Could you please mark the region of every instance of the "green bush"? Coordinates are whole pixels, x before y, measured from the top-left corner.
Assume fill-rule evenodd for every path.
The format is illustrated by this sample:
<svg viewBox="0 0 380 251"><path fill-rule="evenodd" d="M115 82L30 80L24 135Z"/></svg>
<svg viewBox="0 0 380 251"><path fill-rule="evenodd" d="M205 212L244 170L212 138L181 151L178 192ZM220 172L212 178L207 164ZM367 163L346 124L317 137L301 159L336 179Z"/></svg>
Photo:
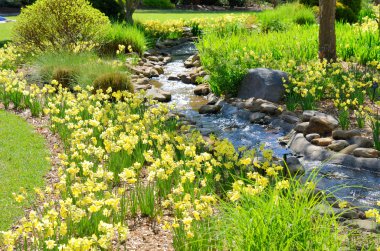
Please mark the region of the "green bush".
<svg viewBox="0 0 380 251"><path fill-rule="evenodd" d="M38 0L33 4L23 9L14 27L14 41L19 44L32 46L33 48L42 50L51 49L57 50L70 48L81 43L96 42L103 31L109 27L110 23L106 16L91 6L87 0Z"/></svg>
<svg viewBox="0 0 380 251"><path fill-rule="evenodd" d="M338 20L344 22L352 23L357 22L358 18L358 15L355 14L351 8L339 2L337 2L336 9L336 20Z"/></svg>
<svg viewBox="0 0 380 251"><path fill-rule="evenodd" d="M261 30L266 33L271 32L276 32L285 31L287 27L285 23L278 18L274 18L272 19L266 19L261 22Z"/></svg>
<svg viewBox="0 0 380 251"><path fill-rule="evenodd" d="M133 51L139 53L140 55L146 50L147 46L147 42L143 32L138 28L134 26L125 25L117 23L114 23L109 29L105 31L101 39L101 45L100 52L106 54L115 54L118 49L119 45L124 45L127 49L130 45Z"/></svg>
<svg viewBox="0 0 380 251"><path fill-rule="evenodd" d="M48 83L55 79L59 81L55 75L61 71L60 69L66 69L71 72L73 69L76 73L71 76L75 76L74 81L70 85L71 87L74 83L83 87L92 85L93 81L99 76L107 73L111 73L126 70L125 68L115 65L110 62L100 59L96 54L88 52L76 54L69 52L62 51L58 53L54 52L47 52L39 55L32 60L31 64L36 69L35 73L31 76L31 81L42 83Z"/></svg>
<svg viewBox="0 0 380 251"><path fill-rule="evenodd" d="M77 72L75 69L68 67L59 67L54 69L52 75L52 79L57 80L59 84L61 84L63 88L67 88L70 89L77 84Z"/></svg>
<svg viewBox="0 0 380 251"><path fill-rule="evenodd" d="M304 5L312 7L313 6L319 6L319 0L300 0L299 2Z"/></svg>
<svg viewBox="0 0 380 251"><path fill-rule="evenodd" d="M314 14L310 9L304 10L301 9L300 11L296 13L293 19L294 23L301 25L306 25L315 24L316 22L316 18Z"/></svg>
<svg viewBox="0 0 380 251"><path fill-rule="evenodd" d="M170 2L172 1L168 0L143 0L143 6L146 7L151 8L166 9L170 9L175 7L175 5Z"/></svg>
<svg viewBox="0 0 380 251"><path fill-rule="evenodd" d="M93 82L94 92L101 89L105 94L107 91L107 89L111 87L113 92L121 91L125 91L134 92L134 87L129 76L125 74L119 73L108 73L100 76Z"/></svg>

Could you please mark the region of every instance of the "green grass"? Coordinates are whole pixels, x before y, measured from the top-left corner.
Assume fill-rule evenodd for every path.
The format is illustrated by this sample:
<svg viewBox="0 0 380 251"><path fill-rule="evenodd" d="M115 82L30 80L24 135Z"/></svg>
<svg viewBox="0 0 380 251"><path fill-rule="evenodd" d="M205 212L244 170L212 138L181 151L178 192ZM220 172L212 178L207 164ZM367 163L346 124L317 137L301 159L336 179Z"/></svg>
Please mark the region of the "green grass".
<svg viewBox="0 0 380 251"><path fill-rule="evenodd" d="M219 17L230 14L239 15L256 13L257 12L249 11L202 11L180 10L137 10L134 15L134 19L138 21L156 20L163 21L171 20L180 19L188 20L196 18L214 18Z"/></svg>
<svg viewBox="0 0 380 251"><path fill-rule="evenodd" d="M70 84L85 86L91 85L95 79L101 75L105 74L118 72L127 70L125 68L112 64L112 61L102 60L94 53L89 52L79 53L78 54L67 52L62 52L58 53L52 52L47 52L36 57L31 64L32 65L37 67L36 74L32 75L32 80L40 83L43 82L51 82L53 79L53 72L59 69L68 69L74 72L74 81Z"/></svg>
<svg viewBox="0 0 380 251"><path fill-rule="evenodd" d="M46 158L50 155L45 146L44 140L41 136L36 134L31 126L21 118L17 116L4 111L0 111L0 188L0 231L8 229L19 217L23 215L23 208L13 200L12 193L18 193L20 188L24 187L27 191L31 190L35 187L42 187L44 184L44 176L49 169L50 165ZM23 206L27 205L24 202Z"/></svg>
<svg viewBox="0 0 380 251"><path fill-rule="evenodd" d="M0 42L6 40L10 40L12 37L12 27L14 26L15 22L8 22L10 23L6 23L0 24ZM16 20L19 18L16 16L10 16L5 18L12 20Z"/></svg>

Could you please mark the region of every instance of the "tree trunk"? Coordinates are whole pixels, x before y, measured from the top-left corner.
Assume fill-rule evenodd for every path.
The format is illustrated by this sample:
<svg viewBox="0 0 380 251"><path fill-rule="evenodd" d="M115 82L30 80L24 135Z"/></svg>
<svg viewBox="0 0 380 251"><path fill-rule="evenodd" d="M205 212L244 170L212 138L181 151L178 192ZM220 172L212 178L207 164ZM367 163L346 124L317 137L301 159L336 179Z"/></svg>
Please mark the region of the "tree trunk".
<svg viewBox="0 0 380 251"><path fill-rule="evenodd" d="M320 19L319 42L319 57L321 60L326 59L329 61L336 61L337 57L336 52L336 43L335 22L336 0L320 0Z"/></svg>
<svg viewBox="0 0 380 251"><path fill-rule="evenodd" d="M134 24L133 15L133 14L135 10L133 9L126 9L125 14L125 21L129 24L133 25Z"/></svg>

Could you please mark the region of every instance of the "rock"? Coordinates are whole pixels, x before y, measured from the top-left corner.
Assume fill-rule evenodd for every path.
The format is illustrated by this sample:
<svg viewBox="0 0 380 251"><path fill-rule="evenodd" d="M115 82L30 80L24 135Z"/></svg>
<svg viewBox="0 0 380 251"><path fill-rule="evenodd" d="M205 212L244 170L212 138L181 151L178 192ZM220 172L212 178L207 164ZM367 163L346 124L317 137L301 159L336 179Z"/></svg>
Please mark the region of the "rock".
<svg viewBox="0 0 380 251"><path fill-rule="evenodd" d="M323 215L327 214L328 215L333 215L338 216L342 218L351 219L358 219L359 217L359 213L354 209L348 209L346 208L342 209L338 208L334 208L329 205L327 205L323 203L324 204L318 204L316 207L316 208L322 216Z"/></svg>
<svg viewBox="0 0 380 251"><path fill-rule="evenodd" d="M186 84L192 84L192 80L191 79L188 75L183 74L179 76L182 82Z"/></svg>
<svg viewBox="0 0 380 251"><path fill-rule="evenodd" d="M321 114L316 115L310 118L309 125L306 130L307 135L308 134L313 133L317 133L324 136L327 135L331 134L332 131L339 126L339 122L333 117L329 115Z"/></svg>
<svg viewBox="0 0 380 251"><path fill-rule="evenodd" d="M149 84L150 80L147 78L140 78L142 79L138 79L135 84L138 85L145 85Z"/></svg>
<svg viewBox="0 0 380 251"><path fill-rule="evenodd" d="M314 134L309 134L305 136L306 140L310 142L315 139L321 138L320 137L320 135L316 133L312 133Z"/></svg>
<svg viewBox="0 0 380 251"><path fill-rule="evenodd" d="M170 75L168 78L169 81L177 81L181 80L180 77L174 75Z"/></svg>
<svg viewBox="0 0 380 251"><path fill-rule="evenodd" d="M305 110L302 115L301 118L303 122L309 122L311 118L312 117L318 115L316 114L320 114L320 112L313 110Z"/></svg>
<svg viewBox="0 0 380 251"><path fill-rule="evenodd" d="M261 112L273 115L277 114L279 111L278 106L275 105L271 103L264 103L260 105L260 108Z"/></svg>
<svg viewBox="0 0 380 251"><path fill-rule="evenodd" d="M261 111L261 105L266 102L266 101L262 99L251 98L247 100L246 100L245 104L245 108L252 112L256 112Z"/></svg>
<svg viewBox="0 0 380 251"><path fill-rule="evenodd" d="M294 129L297 133L301 133L305 134L306 130L309 126L309 122L304 122L297 124L295 128Z"/></svg>
<svg viewBox="0 0 380 251"><path fill-rule="evenodd" d="M197 55L193 55L188 58L184 63L184 64L186 68L199 67L200 65L200 59L199 55L195 54Z"/></svg>
<svg viewBox="0 0 380 251"><path fill-rule="evenodd" d="M260 124L263 123L264 119L266 116L266 114L259 112L254 112L256 113L252 113L250 116L250 118L249 118L251 123L256 123Z"/></svg>
<svg viewBox="0 0 380 251"><path fill-rule="evenodd" d="M358 136L354 136L348 141L352 144L355 144L362 148L372 148L374 145L374 141L368 138Z"/></svg>
<svg viewBox="0 0 380 251"><path fill-rule="evenodd" d="M328 149L333 150L331 151L339 152L343 150L344 149L349 146L349 143L345 140L336 140L332 142L328 147Z"/></svg>
<svg viewBox="0 0 380 251"><path fill-rule="evenodd" d="M333 140L331 139L333 138L318 138L314 139L310 142L313 144L319 146L327 146L331 144Z"/></svg>
<svg viewBox="0 0 380 251"><path fill-rule="evenodd" d="M291 124L295 124L299 122L300 119L296 116L284 114L282 114L281 117L284 121Z"/></svg>
<svg viewBox="0 0 380 251"><path fill-rule="evenodd" d="M219 105L204 105L200 107L199 112L201 114L214 114L218 113L221 109L221 106Z"/></svg>
<svg viewBox="0 0 380 251"><path fill-rule="evenodd" d="M198 85L194 90L194 94L200 96L207 96L210 92L211 91L209 85L207 84L200 84L202 85Z"/></svg>
<svg viewBox="0 0 380 251"><path fill-rule="evenodd" d="M286 158L286 165L283 160L282 162L282 166L285 168L287 168L288 172L291 176L297 175L301 175L305 173L305 169L297 157L293 156L290 156Z"/></svg>
<svg viewBox="0 0 380 251"><path fill-rule="evenodd" d="M242 82L238 91L238 98L248 99L253 97L258 98L264 99L273 102L278 103L283 97L285 91L283 79L288 79L288 75L284 72L270 69L262 68L258 68L256 69L252 69L247 73Z"/></svg>
<svg viewBox="0 0 380 251"><path fill-rule="evenodd" d="M351 227L355 227L361 229L365 231L376 233L380 233L380 225L375 222L375 220L365 219L366 220L360 219L356 219L352 220L348 220L343 223Z"/></svg>
<svg viewBox="0 0 380 251"><path fill-rule="evenodd" d="M344 130L334 130L332 133L332 135L333 139L340 140L346 140L352 138L356 136L360 136L361 134L362 133L358 130L348 130L350 131Z"/></svg>
<svg viewBox="0 0 380 251"><path fill-rule="evenodd" d="M158 62L160 60L155 56L148 56L147 59L154 62Z"/></svg>
<svg viewBox="0 0 380 251"><path fill-rule="evenodd" d="M145 90L151 89L152 87L152 85L151 84L148 84L144 85L134 85L136 91Z"/></svg>
<svg viewBox="0 0 380 251"><path fill-rule="evenodd" d="M171 100L171 95L170 93L157 88L153 88L149 90L148 89L147 94L146 92L147 96L151 96L153 99L154 100L161 102L170 102Z"/></svg>
<svg viewBox="0 0 380 251"><path fill-rule="evenodd" d="M156 65L155 64L154 68L158 73L158 74L162 75L160 74L164 74L164 70L163 67Z"/></svg>
<svg viewBox="0 0 380 251"><path fill-rule="evenodd" d="M207 95L207 99L208 103L206 104L210 105L213 105L217 103L219 98L214 94L213 93L209 93L211 94Z"/></svg>
<svg viewBox="0 0 380 251"><path fill-rule="evenodd" d="M356 157L369 158L379 158L380 156L380 151L376 150L377 149L367 148L357 148L353 151L353 155Z"/></svg>

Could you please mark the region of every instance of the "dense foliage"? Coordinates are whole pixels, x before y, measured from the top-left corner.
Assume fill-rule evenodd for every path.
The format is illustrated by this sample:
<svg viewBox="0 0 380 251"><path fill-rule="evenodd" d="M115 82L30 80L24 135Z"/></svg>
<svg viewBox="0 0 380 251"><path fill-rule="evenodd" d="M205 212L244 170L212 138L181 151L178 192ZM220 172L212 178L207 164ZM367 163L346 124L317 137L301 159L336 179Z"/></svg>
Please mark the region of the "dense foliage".
<svg viewBox="0 0 380 251"><path fill-rule="evenodd" d="M101 75L97 78L95 79L93 83L94 90L95 94L98 89L102 90L105 93L109 92L128 91L132 93L134 92L134 87L129 76L127 74L117 73L106 73L108 74Z"/></svg>
<svg viewBox="0 0 380 251"><path fill-rule="evenodd" d="M59 50L77 46L78 44L97 41L104 30L108 28L110 23L107 17L99 11L95 9L85 0L58 0L54 1L46 0L38 0L33 4L23 9L14 28L14 38L15 42L24 46L30 46L34 49L44 50L51 49Z"/></svg>

